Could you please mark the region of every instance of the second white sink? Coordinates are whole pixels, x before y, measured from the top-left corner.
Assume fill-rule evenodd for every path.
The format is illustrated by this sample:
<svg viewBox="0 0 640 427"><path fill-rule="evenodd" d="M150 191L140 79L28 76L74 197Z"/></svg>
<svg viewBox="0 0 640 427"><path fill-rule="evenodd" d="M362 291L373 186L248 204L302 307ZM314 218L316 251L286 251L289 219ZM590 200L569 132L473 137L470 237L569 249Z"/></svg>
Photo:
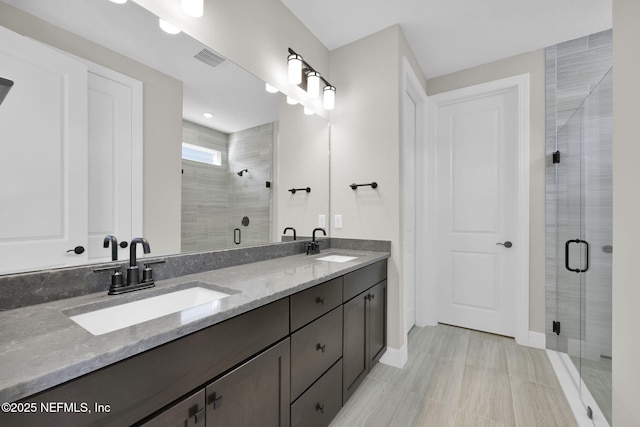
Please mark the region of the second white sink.
<svg viewBox="0 0 640 427"><path fill-rule="evenodd" d="M333 255L328 255L323 257L317 258L317 260L321 261L336 262L341 263L353 260L359 258L355 256Z"/></svg>
<svg viewBox="0 0 640 427"><path fill-rule="evenodd" d="M229 294L200 287L193 287L186 289L180 290L148 298L72 316L69 318L94 335L100 335L138 324L170 314L212 303L228 296Z"/></svg>

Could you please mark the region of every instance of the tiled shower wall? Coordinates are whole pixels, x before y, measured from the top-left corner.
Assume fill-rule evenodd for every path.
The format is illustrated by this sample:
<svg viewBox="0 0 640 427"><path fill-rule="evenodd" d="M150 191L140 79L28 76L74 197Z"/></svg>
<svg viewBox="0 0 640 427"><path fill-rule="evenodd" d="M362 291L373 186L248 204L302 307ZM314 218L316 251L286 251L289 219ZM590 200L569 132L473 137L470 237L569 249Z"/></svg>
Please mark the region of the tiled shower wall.
<svg viewBox="0 0 640 427"><path fill-rule="evenodd" d="M611 206L607 201L611 199L611 105L609 100L594 110L594 97L604 100L610 93L603 84L588 103L582 104L612 66L612 31L609 30L547 48L546 53L546 151L547 155L546 176L546 336L547 348L580 355L579 345L586 337L591 347L582 352L583 356L590 352L592 357L610 356L611 282L611 254L602 250L606 243L602 238L611 230L601 229L602 236L585 236L592 241L591 266L581 289L580 276L564 269L564 241L580 237L580 228L597 229L608 222ZM562 331L560 337L551 331L553 320L560 320ZM557 150L561 152L561 164L556 166L552 162L552 153ZM556 138L559 133L570 137ZM581 311L587 313L581 319ZM586 137L588 144L583 146ZM579 108L580 114L574 115Z"/></svg>
<svg viewBox="0 0 640 427"><path fill-rule="evenodd" d="M183 120L183 142L214 149L222 152L222 166L206 165L186 160L182 160L182 252L213 250L241 246L249 246L269 242L270 228L272 222L271 207L271 189L266 187L265 182L271 180L274 131L276 124L270 123L235 133L228 134ZM241 245L234 244L234 228L241 228ZM249 218L249 225L244 226L240 223L245 215ZM245 168L250 170L241 177L236 173Z"/></svg>
<svg viewBox="0 0 640 427"><path fill-rule="evenodd" d="M232 230L238 227L241 231L241 246L249 246L268 243L271 235L270 231L273 223L272 208L272 197L273 187L267 187L266 183L272 181L273 157L273 149L277 127L277 123L266 124L231 134L229 140L229 165L231 173L230 185L234 187L228 192L229 198L228 222ZM237 246L233 242L233 235L229 233L228 247ZM249 169L242 177L238 176L237 172L244 169ZM249 224L245 226L241 222L245 217L249 219Z"/></svg>

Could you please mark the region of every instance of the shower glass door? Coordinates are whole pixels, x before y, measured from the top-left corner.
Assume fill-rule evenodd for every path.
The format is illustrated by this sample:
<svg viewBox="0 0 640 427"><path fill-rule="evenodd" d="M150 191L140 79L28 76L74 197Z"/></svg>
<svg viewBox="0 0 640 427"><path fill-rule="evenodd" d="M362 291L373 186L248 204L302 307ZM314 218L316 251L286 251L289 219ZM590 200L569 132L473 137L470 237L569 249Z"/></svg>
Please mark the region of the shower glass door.
<svg viewBox="0 0 640 427"><path fill-rule="evenodd" d="M556 272L557 294L557 317L560 323L557 348L570 356L578 374L575 380L588 412L592 396L603 415L595 411L594 422L598 416L604 416L611 424L611 298L612 242L612 74L611 69L557 134L560 163L556 165L557 229L557 253L559 257Z"/></svg>

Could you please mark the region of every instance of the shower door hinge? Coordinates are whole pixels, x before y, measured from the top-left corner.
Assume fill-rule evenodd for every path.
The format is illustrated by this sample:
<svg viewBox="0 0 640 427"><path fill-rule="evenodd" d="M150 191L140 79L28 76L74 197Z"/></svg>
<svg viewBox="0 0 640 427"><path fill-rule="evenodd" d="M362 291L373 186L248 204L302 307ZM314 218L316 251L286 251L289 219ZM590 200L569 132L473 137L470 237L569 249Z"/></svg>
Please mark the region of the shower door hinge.
<svg viewBox="0 0 640 427"><path fill-rule="evenodd" d="M560 322L558 321L553 321L552 330L552 332L556 333L556 335L559 335L560 333Z"/></svg>
<svg viewBox="0 0 640 427"><path fill-rule="evenodd" d="M552 153L553 164L557 164L560 163L560 152L558 151L556 151Z"/></svg>

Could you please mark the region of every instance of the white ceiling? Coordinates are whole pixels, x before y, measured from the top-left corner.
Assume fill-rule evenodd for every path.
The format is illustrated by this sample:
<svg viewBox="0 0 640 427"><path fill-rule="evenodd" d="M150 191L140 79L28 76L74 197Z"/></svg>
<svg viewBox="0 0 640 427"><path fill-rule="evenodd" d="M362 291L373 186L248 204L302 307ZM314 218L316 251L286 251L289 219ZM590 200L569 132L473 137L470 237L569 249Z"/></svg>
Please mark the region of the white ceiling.
<svg viewBox="0 0 640 427"><path fill-rule="evenodd" d="M330 51L395 24L400 25L426 77L432 78L552 45L611 28L612 24L612 0L319 0L281 0Z"/></svg>

